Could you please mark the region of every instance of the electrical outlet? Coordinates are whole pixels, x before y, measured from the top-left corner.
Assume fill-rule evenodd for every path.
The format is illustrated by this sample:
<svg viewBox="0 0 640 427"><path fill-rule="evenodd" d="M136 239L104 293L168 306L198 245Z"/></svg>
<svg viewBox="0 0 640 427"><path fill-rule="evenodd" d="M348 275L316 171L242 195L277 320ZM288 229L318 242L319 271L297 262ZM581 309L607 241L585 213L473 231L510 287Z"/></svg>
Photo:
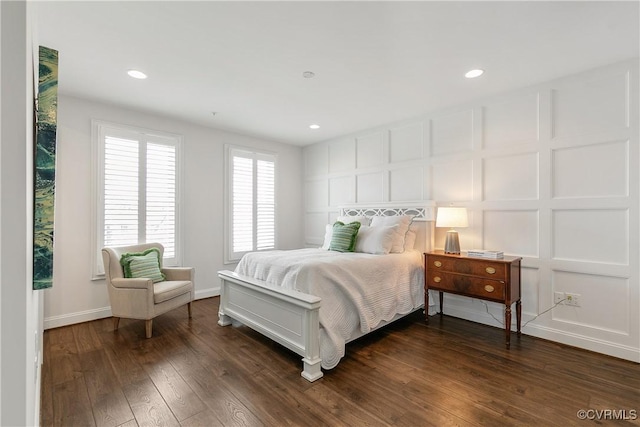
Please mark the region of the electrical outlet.
<svg viewBox="0 0 640 427"><path fill-rule="evenodd" d="M565 304L567 305L576 307L580 307L580 294L578 294L566 293L566 299Z"/></svg>
<svg viewBox="0 0 640 427"><path fill-rule="evenodd" d="M557 304L561 302L566 299L566 296L564 292L554 292L554 303Z"/></svg>

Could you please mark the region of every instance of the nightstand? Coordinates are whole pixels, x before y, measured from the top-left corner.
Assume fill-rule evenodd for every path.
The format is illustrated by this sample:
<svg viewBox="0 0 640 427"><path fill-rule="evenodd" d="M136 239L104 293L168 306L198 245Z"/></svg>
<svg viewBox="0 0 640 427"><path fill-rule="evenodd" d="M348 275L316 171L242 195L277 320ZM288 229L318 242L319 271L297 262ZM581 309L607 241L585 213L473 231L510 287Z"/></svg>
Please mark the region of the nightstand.
<svg viewBox="0 0 640 427"><path fill-rule="evenodd" d="M439 291L440 315L443 316L443 292L451 293L479 299L501 303L505 305L504 323L505 327L506 347L510 348L511 318L511 306L515 301L516 307L517 335L521 335L521 258L506 256L500 259L494 259L447 254L441 251L425 253L425 307L426 319L428 323L429 289Z"/></svg>

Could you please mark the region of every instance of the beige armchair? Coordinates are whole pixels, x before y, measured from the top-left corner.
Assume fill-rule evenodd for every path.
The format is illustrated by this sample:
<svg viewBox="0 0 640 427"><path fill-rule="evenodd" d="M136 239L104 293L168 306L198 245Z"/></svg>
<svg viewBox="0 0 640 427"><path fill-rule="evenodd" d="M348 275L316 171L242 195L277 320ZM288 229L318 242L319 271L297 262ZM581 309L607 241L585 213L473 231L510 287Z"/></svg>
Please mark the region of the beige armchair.
<svg viewBox="0 0 640 427"><path fill-rule="evenodd" d="M160 243L149 243L122 247L106 247L102 249L102 254L112 313L114 317L114 330L118 329L120 318L128 318L145 320L146 337L151 339L153 318L168 311L187 304L189 318L192 318L192 302L194 298L194 269L182 267L170 268L162 268L162 257L164 249ZM160 252L160 265L162 273L166 276L165 281L153 283L152 279L142 278L124 278L124 273L120 262L121 254L141 252L151 248L157 248Z"/></svg>

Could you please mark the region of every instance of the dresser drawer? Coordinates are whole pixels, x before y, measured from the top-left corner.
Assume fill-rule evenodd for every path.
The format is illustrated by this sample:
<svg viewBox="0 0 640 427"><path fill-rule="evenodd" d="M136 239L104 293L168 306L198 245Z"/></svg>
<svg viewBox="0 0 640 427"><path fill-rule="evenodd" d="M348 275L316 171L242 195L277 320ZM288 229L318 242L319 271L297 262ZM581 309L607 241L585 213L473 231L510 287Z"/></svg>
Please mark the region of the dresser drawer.
<svg viewBox="0 0 640 427"><path fill-rule="evenodd" d="M505 283L501 281L481 278L473 277L440 271L430 269L427 274L427 285L429 289L432 289L478 297L483 299L503 301L505 297Z"/></svg>
<svg viewBox="0 0 640 427"><path fill-rule="evenodd" d="M428 255L427 262L427 270L436 270L470 275L497 280L505 280L507 275L506 271L509 265L501 262L491 262L490 260L462 258L455 258L443 256L438 256Z"/></svg>

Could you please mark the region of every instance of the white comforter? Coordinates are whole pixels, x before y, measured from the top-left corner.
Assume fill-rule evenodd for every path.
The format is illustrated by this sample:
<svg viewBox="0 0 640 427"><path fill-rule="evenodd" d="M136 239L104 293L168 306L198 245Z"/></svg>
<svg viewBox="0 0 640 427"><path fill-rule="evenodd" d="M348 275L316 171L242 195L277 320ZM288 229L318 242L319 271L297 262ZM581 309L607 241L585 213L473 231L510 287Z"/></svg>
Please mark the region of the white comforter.
<svg viewBox="0 0 640 427"><path fill-rule="evenodd" d="M343 253L318 249L299 249L301 250L257 252L245 254L236 268L236 273L256 278L269 283L320 297L322 301L319 313L320 331L320 353L323 369L330 369L336 366L345 353L345 343L359 331L367 333L374 329L381 321L388 321L398 314L408 314L424 304L424 275L421 252L412 251L401 254L377 255L361 253Z"/></svg>

